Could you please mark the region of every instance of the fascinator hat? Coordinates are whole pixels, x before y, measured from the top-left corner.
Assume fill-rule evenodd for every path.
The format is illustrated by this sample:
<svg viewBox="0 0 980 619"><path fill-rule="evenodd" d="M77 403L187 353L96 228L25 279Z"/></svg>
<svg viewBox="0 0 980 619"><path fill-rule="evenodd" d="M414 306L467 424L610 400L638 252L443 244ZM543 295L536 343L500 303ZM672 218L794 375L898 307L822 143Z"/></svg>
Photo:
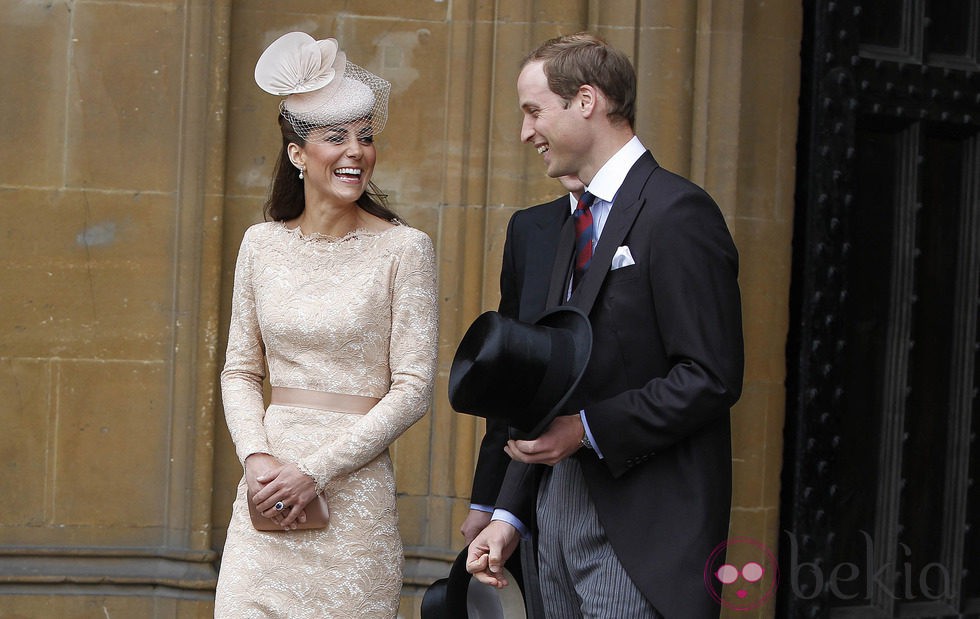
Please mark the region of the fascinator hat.
<svg viewBox="0 0 980 619"><path fill-rule="evenodd" d="M280 104L280 111L301 138L308 141L317 130L325 127L354 125L358 129L368 128L371 135L379 133L385 127L390 89L389 82L348 61L335 39L316 40L304 32L291 32L280 37L263 52L255 67L255 81L265 92L285 97Z"/></svg>

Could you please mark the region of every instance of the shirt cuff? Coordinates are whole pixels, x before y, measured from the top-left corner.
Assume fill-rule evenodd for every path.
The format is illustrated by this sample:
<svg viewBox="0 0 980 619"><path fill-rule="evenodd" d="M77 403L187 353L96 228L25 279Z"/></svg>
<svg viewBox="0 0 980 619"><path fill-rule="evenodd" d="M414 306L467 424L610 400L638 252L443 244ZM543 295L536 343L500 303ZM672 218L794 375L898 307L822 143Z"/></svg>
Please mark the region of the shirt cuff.
<svg viewBox="0 0 980 619"><path fill-rule="evenodd" d="M492 506L480 504L471 503L469 507L473 510L489 513L491 513L495 510Z"/></svg>
<svg viewBox="0 0 980 619"><path fill-rule="evenodd" d="M580 417L588 440L599 459L605 459L597 444L591 432L584 410L580 410Z"/></svg>
<svg viewBox="0 0 980 619"><path fill-rule="evenodd" d="M491 521L498 520L506 522L517 529L522 539L529 540L531 536L528 530L522 522L518 518L508 511L503 509L495 509L492 514Z"/></svg>

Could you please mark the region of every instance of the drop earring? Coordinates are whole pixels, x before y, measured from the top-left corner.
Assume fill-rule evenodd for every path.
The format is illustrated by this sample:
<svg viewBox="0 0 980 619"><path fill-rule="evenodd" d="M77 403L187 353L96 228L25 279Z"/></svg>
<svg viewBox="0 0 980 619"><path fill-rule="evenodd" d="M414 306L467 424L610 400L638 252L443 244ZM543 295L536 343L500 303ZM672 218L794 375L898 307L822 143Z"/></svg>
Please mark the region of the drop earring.
<svg viewBox="0 0 980 619"><path fill-rule="evenodd" d="M299 168L299 172L298 176L300 180L303 180L304 178L304 168Z"/></svg>

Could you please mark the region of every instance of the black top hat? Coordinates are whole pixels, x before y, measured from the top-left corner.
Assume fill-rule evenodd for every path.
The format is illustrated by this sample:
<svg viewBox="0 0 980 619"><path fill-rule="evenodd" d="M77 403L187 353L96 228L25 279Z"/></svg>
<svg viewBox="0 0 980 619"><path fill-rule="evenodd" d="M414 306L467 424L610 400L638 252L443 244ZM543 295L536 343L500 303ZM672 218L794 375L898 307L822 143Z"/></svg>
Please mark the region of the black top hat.
<svg viewBox="0 0 980 619"><path fill-rule="evenodd" d="M483 313L470 326L459 345L451 367L449 379L449 400L456 411L489 418L507 419L508 424L520 432L513 435L518 438L535 438L543 432L554 417L563 412L563 407L578 384L588 363L592 344L592 330L587 316L580 309L570 306L559 306L547 311L531 324L506 317L494 311Z"/></svg>
<svg viewBox="0 0 980 619"><path fill-rule="evenodd" d="M479 582L466 571L465 565L468 549L467 545L459 554L453 564L448 578L439 579L427 588L421 604L421 619L523 619L527 617L523 597L519 586L520 580L515 578L510 574L505 574L510 584L501 590ZM516 554L508 560L505 569L511 567L511 563L516 560Z"/></svg>

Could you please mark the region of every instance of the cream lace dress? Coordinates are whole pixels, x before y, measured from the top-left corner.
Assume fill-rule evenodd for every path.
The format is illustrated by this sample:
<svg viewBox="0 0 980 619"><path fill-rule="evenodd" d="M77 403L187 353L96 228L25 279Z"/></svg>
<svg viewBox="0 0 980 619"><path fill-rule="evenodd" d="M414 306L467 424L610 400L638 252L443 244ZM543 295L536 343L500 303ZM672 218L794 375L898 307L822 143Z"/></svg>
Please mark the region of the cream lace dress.
<svg viewBox="0 0 980 619"><path fill-rule="evenodd" d="M424 414L429 403L434 375L437 343L437 297L433 246L428 236L403 224L378 233L356 231L340 239L305 235L276 221L254 225L246 231L237 261L226 363L221 378L223 402L228 426L240 460L260 451L297 464L315 479L318 491L325 492L331 512L328 529L261 533L250 526L244 477L238 486L217 584L215 616L219 618L352 618L395 617L398 606L403 558L397 520L394 477L387 447ZM368 414L358 415L273 405L264 411L262 384L267 363L271 385L381 398Z"/></svg>

